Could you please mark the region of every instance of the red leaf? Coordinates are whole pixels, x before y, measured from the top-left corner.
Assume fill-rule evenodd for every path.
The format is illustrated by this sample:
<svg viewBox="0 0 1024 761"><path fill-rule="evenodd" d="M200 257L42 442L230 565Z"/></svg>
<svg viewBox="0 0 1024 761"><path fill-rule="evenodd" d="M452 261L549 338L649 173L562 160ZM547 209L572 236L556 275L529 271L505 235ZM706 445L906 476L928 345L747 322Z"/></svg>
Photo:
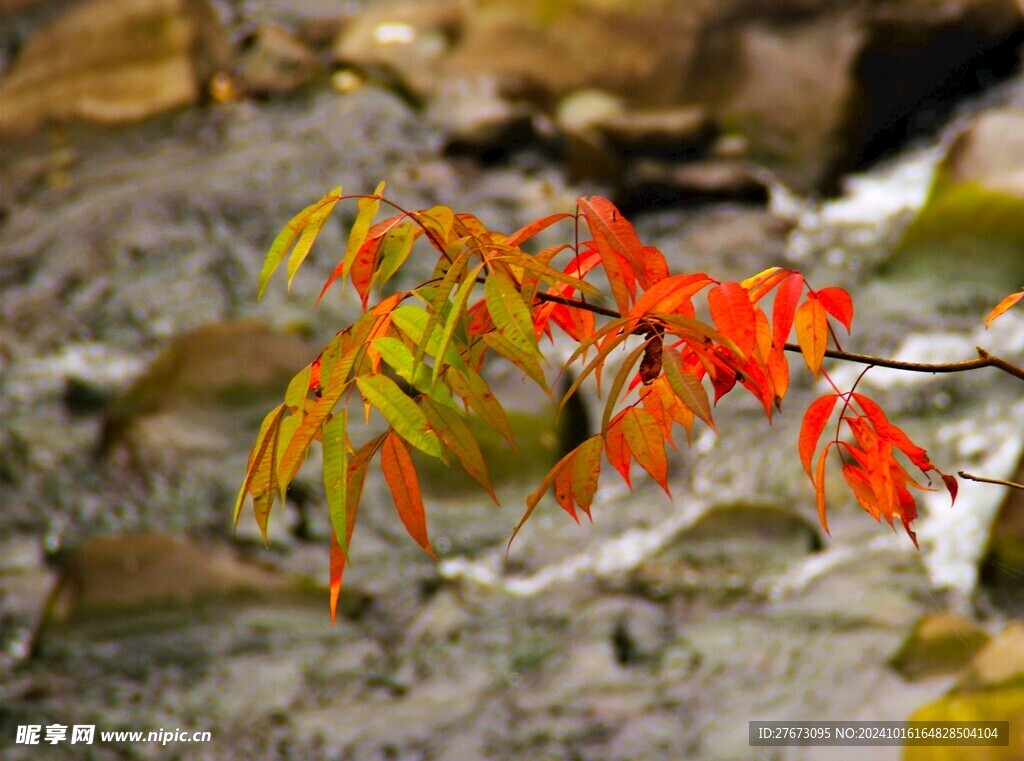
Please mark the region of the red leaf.
<svg viewBox="0 0 1024 761"><path fill-rule="evenodd" d="M418 478L410 456L401 438L391 430L386 436L381 451L381 464L384 475L393 496L397 511L410 536L426 550L432 557L437 558L429 543L427 532L425 513Z"/></svg>
<svg viewBox="0 0 1024 761"><path fill-rule="evenodd" d="M817 444L839 398L839 394L829 394L816 399L808 408L803 419L800 432L798 449L802 464L809 477L814 480L811 464Z"/></svg>
<svg viewBox="0 0 1024 761"><path fill-rule="evenodd" d="M829 287L813 292L817 299L821 301L827 313L839 321L850 332L854 311L852 300L849 294L843 289L836 287Z"/></svg>
<svg viewBox="0 0 1024 761"><path fill-rule="evenodd" d="M955 502L958 492L958 484L954 476L943 474L940 475L951 497L951 502Z"/></svg>
<svg viewBox="0 0 1024 761"><path fill-rule="evenodd" d="M990 312L985 321L985 327L988 328L992 322L1024 298L1024 288L1021 291L1010 295L1005 298Z"/></svg>
<svg viewBox="0 0 1024 761"><path fill-rule="evenodd" d="M792 327L799 300L804 284L803 276L795 272L782 282L777 291L773 307L773 339L775 346L781 348L787 341Z"/></svg>
<svg viewBox="0 0 1024 761"><path fill-rule="evenodd" d="M712 288L708 295L708 300L712 318L719 331L728 338L735 342L745 358L751 354L756 342L756 316L747 292L739 283L726 282Z"/></svg>
<svg viewBox="0 0 1024 761"><path fill-rule="evenodd" d="M827 315L823 305L816 298L810 297L797 310L795 319L798 342L807 365L814 377L818 377L827 346L828 334Z"/></svg>

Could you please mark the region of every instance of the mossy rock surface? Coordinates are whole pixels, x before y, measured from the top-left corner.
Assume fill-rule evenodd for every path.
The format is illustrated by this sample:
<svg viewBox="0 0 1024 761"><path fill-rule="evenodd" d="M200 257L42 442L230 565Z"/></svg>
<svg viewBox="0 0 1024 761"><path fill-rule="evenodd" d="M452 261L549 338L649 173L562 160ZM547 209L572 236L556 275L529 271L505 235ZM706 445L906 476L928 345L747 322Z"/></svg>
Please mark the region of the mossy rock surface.
<svg viewBox="0 0 1024 761"><path fill-rule="evenodd" d="M893 668L908 681L960 672L989 639L989 635L966 617L942 613L934 613L925 616L919 621L891 661Z"/></svg>

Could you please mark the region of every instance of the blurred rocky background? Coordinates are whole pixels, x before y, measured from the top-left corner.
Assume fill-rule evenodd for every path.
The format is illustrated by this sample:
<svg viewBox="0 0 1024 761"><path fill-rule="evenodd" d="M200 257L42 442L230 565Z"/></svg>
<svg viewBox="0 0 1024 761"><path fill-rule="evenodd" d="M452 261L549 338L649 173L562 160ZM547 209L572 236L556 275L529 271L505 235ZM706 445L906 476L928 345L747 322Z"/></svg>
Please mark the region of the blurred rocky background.
<svg viewBox="0 0 1024 761"><path fill-rule="evenodd" d="M338 209L291 292L278 283L257 303L254 284L269 242L294 213L335 185L366 193L382 178L406 208L446 203L508 231L594 192L614 198L676 268L739 279L774 264L801 268L814 284L849 287L859 310L846 348L925 362L972 358L975 346L1024 362L1024 315L1010 312L985 332L981 319L1001 297L1024 285L1024 5L1016 0L601 0L465 0L394 3L330 0L0 0L0 753L5 759L84 758L78 746L16 746L17 725L96 724L98 729L210 730L205 745L93 744L90 759L785 759L1016 759L1024 742L1011 749L778 748L759 755L746 745L748 720L1008 719L1024 727L1024 499L999 487L964 482L955 508L939 494L926 495L917 527L922 551L871 520L836 486L828 536L822 534L795 447L801 407L823 391L803 377L771 427L753 401L731 399L716 413L722 435L701 434L673 459L672 501L646 483L629 493L607 478L590 525L577 526L546 503L504 556L526 492L558 450L560 427L514 376L498 377L524 442L521 462L492 442L503 509L438 472L427 485L436 564L408 540L378 481L368 481L338 625L327 625L327 523L316 464L311 462L272 519L268 548L247 514L233 535L229 515L257 425L292 376L360 307L339 288L314 313L313 298L341 252L355 208ZM944 468L1024 481L1024 396L1020 383L993 373L915 377L874 369L862 383ZM834 377L850 384L861 368L833 367ZM410 283L430 265L412 261Z"/></svg>

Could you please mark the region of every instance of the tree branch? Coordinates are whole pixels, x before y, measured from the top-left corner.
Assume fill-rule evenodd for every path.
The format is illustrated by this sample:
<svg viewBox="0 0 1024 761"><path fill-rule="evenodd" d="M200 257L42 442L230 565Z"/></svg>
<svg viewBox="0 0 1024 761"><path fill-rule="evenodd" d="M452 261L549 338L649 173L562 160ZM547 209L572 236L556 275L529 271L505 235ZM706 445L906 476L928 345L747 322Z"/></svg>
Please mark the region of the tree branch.
<svg viewBox="0 0 1024 761"><path fill-rule="evenodd" d="M981 347L977 347L979 359L945 363L924 363L906 362L843 351L827 349L824 356L832 358L863 364L920 373L956 373L990 367L994 367L1024 381L1024 369L989 353ZM785 350L792 352L801 352L799 345L786 343Z"/></svg>
<svg viewBox="0 0 1024 761"><path fill-rule="evenodd" d="M982 477L973 475L962 470L957 472L962 479L991 484L1000 485L1024 491L1024 484L1020 484L1015 482L1005 480Z"/></svg>
<svg viewBox="0 0 1024 761"><path fill-rule="evenodd" d="M1024 381L1024 369L1005 360L991 354L981 347L977 347L978 359L946 363L924 363L906 362L869 355L829 349L824 352L827 357L856 363L920 373L954 373L975 370L987 367L993 367ZM552 302L613 318L623 317L618 311L578 300L545 293L538 293L534 296L541 301ZM789 352L801 353L800 345L787 343L784 348Z"/></svg>

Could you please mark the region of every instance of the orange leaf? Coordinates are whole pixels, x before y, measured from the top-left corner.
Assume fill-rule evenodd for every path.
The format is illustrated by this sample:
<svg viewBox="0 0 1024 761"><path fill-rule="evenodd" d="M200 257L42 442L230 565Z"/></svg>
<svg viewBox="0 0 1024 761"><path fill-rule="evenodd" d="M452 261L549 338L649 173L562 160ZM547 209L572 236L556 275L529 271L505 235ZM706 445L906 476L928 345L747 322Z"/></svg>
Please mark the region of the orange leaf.
<svg viewBox="0 0 1024 761"><path fill-rule="evenodd" d="M655 284L668 276L668 267L664 256L660 250L651 246L642 246L642 262L647 281L651 285Z"/></svg>
<svg viewBox="0 0 1024 761"><path fill-rule="evenodd" d="M350 272L351 283L360 297L364 312L368 303L371 280L377 263L377 258L382 238L370 238L362 245L355 255Z"/></svg>
<svg viewBox="0 0 1024 761"><path fill-rule="evenodd" d="M600 252L603 243L624 259L634 275L645 289L650 285L643 262L644 254L642 245L632 225L609 200L596 196L588 198L579 198L576 202L585 215ZM625 305L620 305L620 311L624 314L629 310ZM601 252L607 270L608 266L604 252Z"/></svg>
<svg viewBox="0 0 1024 761"><path fill-rule="evenodd" d="M801 351L810 370L814 377L818 378L827 345L828 335L827 316L824 306L816 298L810 297L799 308L796 313L795 320L797 336Z"/></svg>
<svg viewBox="0 0 1024 761"><path fill-rule="evenodd" d="M630 473L630 467L632 456L625 439L622 423L623 417L633 408L628 408L618 414L609 424L604 434L606 456L612 466L618 471L629 488L632 488Z"/></svg>
<svg viewBox="0 0 1024 761"><path fill-rule="evenodd" d="M518 230L511 235L504 241L505 245L514 247L520 245L536 235L541 231L561 220L572 216L571 214L565 213L555 213L529 223Z"/></svg>
<svg viewBox="0 0 1024 761"><path fill-rule="evenodd" d="M683 304L688 302L692 296L714 281L703 273L685 275L678 275L662 279L644 292L634 305L630 313L630 317L640 317L652 313L674 313Z"/></svg>
<svg viewBox="0 0 1024 761"><path fill-rule="evenodd" d="M785 397L789 384L789 370L788 361L786 357L785 350L781 348L773 348L769 355L766 367L773 386L776 407L780 407L782 399Z"/></svg>
<svg viewBox="0 0 1024 761"><path fill-rule="evenodd" d="M800 274L794 272L783 281L776 294L773 309L773 338L775 346L781 348L787 341L792 327L799 299L805 282Z"/></svg>
<svg viewBox="0 0 1024 761"><path fill-rule="evenodd" d="M708 300L713 322L721 333L736 343L744 357L749 356L756 344L757 324L754 308L745 289L739 283L726 282L712 288L708 295Z"/></svg>
<svg viewBox="0 0 1024 761"><path fill-rule="evenodd" d="M814 292L815 297L820 300L827 313L839 321L850 332L854 311L852 300L848 292L841 288L835 287L828 287Z"/></svg>
<svg viewBox="0 0 1024 761"><path fill-rule="evenodd" d="M561 459L549 471L540 485L527 499L527 510L514 531L508 543L509 547L520 529L531 516L546 491L555 483L556 497L561 507L578 523L578 517L575 510L574 501L578 502L588 515L599 473L600 457L602 447L601 434L589 438Z"/></svg>
<svg viewBox="0 0 1024 761"><path fill-rule="evenodd" d="M574 503L590 517L590 509L598 484L600 472L600 460L603 444L601 435L596 435L589 438L573 450L569 458L554 480L555 496L560 505L575 518Z"/></svg>
<svg viewBox="0 0 1024 761"><path fill-rule="evenodd" d="M800 432L798 449L802 464L809 477L814 480L811 465L817 444L839 398L839 394L829 394L816 399L808 408L803 419Z"/></svg>
<svg viewBox="0 0 1024 761"><path fill-rule="evenodd" d="M622 423L623 431L627 444L638 462L659 485L671 496L667 483L667 460L663 435L659 424L651 414L643 409L632 407L624 417Z"/></svg>
<svg viewBox="0 0 1024 761"><path fill-rule="evenodd" d="M1021 291L1010 295L1006 297L990 312L985 321L985 327L988 328L992 322L1024 298L1024 288Z"/></svg>
<svg viewBox="0 0 1024 761"><path fill-rule="evenodd" d="M878 521L880 517L875 502L874 492L866 473L862 468L846 463L842 469L844 477L862 508Z"/></svg>
<svg viewBox="0 0 1024 761"><path fill-rule="evenodd" d="M756 306L752 306L755 316L756 338L755 346L757 351L756 356L761 363L766 363L772 351L773 343L773 331L768 319L763 310Z"/></svg>
<svg viewBox="0 0 1024 761"><path fill-rule="evenodd" d="M432 557L437 558L429 543L427 532L425 513L418 478L410 456L401 438L394 431L389 431L385 438L381 451L381 464L384 475L392 494L397 511L410 536L426 550Z"/></svg>

